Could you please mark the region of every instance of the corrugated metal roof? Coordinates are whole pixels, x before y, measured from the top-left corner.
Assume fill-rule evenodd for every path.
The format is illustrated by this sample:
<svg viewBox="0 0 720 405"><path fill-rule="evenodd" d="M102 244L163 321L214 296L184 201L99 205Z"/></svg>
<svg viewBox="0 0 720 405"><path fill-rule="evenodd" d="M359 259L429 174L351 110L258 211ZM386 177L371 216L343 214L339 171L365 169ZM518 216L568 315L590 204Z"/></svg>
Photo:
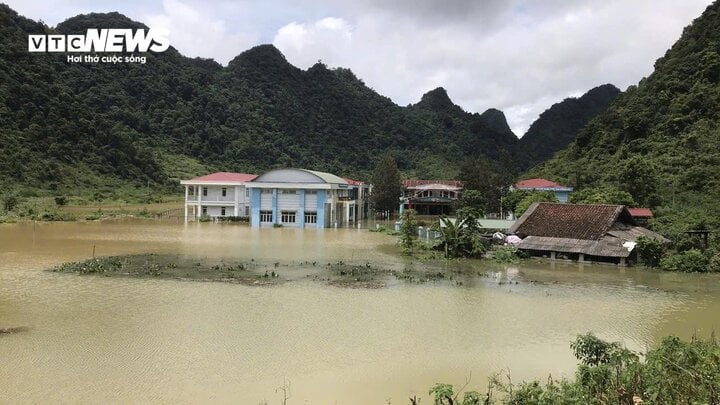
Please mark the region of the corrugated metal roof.
<svg viewBox="0 0 720 405"><path fill-rule="evenodd" d="M581 253L594 256L609 257L627 257L631 254L628 249L622 246L622 242L613 238L605 238L598 240L586 240L566 238L559 238L536 236L528 236L516 246L520 249L552 252L551 251L567 253Z"/></svg>
<svg viewBox="0 0 720 405"><path fill-rule="evenodd" d="M255 178L253 182L264 183L301 183L316 184L320 183L333 184L348 184L347 181L333 174L305 169L300 169L290 168L288 169L277 169L269 171Z"/></svg>

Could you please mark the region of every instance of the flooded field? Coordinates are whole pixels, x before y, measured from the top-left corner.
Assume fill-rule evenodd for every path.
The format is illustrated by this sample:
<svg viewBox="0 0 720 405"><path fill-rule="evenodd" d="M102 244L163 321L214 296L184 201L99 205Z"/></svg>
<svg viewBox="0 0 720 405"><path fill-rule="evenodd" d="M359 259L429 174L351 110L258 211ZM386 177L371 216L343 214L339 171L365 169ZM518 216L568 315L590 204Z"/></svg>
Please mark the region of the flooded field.
<svg viewBox="0 0 720 405"><path fill-rule="evenodd" d="M403 404L415 393L427 402L427 391L436 381L461 385L470 376L470 386L484 391L488 374L509 369L514 380L571 375L576 365L568 344L577 334L591 331L606 339L623 341L631 349L642 350L670 333L687 338L694 332L705 336L720 328L720 276L673 274L631 268L527 262L521 265L499 265L487 262L446 265L469 267L486 276L456 276L462 285L445 281L420 283L392 282L379 289L344 288L296 276L308 270L300 262L371 264L399 271L424 266L398 255L394 237L355 229L254 229L240 225L166 223L147 220L128 220L115 222L0 224L0 327L28 327L22 332L0 336L0 403L149 403L280 403L279 387L288 381L292 404ZM155 253L278 264L280 276L291 280L269 286L62 274L43 271L60 263L91 258L94 250L97 256Z"/></svg>

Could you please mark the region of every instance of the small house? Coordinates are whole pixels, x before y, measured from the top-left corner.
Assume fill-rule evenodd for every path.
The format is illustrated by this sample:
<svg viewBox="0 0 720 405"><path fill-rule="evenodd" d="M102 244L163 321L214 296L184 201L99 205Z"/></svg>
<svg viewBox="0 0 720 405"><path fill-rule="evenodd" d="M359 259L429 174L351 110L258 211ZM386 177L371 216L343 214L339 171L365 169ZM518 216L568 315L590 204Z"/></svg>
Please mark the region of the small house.
<svg viewBox="0 0 720 405"><path fill-rule="evenodd" d="M563 203L568 202L570 194L574 188L561 185L552 181L541 178L530 179L522 180L513 185L513 189L522 190L551 191L555 195L559 202Z"/></svg>
<svg viewBox="0 0 720 405"><path fill-rule="evenodd" d="M651 209L647 208L628 208L628 210L635 221L637 223L640 225L647 225L649 221L653 216Z"/></svg>
<svg viewBox="0 0 720 405"><path fill-rule="evenodd" d="M639 237L643 236L656 239L665 243L670 242L662 236L638 225L633 218L627 207L620 205L586 204L534 203L508 231L523 239L515 246L533 256L543 256L552 259L564 259L582 262L597 262L624 265L637 260L636 242Z"/></svg>

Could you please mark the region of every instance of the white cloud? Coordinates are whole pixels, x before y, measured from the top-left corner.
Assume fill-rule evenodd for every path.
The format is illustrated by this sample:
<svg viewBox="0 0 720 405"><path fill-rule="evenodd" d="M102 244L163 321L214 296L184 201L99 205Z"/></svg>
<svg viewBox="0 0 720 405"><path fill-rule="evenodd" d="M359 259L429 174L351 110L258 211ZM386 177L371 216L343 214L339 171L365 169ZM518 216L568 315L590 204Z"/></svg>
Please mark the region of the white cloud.
<svg viewBox="0 0 720 405"><path fill-rule="evenodd" d="M239 53L257 44L258 39L257 35L241 32L233 32L229 30L227 22L205 11L205 9L179 0L163 0L162 5L163 13L145 15L142 19L144 23L153 29L159 29L167 31L171 45L177 49L185 56L212 58L221 63L225 64Z"/></svg>

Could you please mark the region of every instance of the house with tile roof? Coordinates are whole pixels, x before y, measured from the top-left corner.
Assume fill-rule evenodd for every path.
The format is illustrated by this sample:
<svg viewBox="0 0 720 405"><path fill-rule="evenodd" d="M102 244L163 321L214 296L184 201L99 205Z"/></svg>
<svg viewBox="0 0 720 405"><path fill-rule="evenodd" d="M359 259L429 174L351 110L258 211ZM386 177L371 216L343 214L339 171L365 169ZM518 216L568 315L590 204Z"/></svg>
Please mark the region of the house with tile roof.
<svg viewBox="0 0 720 405"><path fill-rule="evenodd" d="M597 262L624 265L637 260L636 242L641 235L666 243L670 242L666 238L637 224L630 213L627 207L621 205L587 204L534 203L508 231L523 239L515 246L531 255L548 257L552 259L564 259L582 262Z"/></svg>
<svg viewBox="0 0 720 405"><path fill-rule="evenodd" d="M518 190L526 190L549 191L553 192L558 200L563 203L568 202L569 198L569 194L573 191L573 187L567 187L546 179L540 178L535 178L518 181L511 187Z"/></svg>

